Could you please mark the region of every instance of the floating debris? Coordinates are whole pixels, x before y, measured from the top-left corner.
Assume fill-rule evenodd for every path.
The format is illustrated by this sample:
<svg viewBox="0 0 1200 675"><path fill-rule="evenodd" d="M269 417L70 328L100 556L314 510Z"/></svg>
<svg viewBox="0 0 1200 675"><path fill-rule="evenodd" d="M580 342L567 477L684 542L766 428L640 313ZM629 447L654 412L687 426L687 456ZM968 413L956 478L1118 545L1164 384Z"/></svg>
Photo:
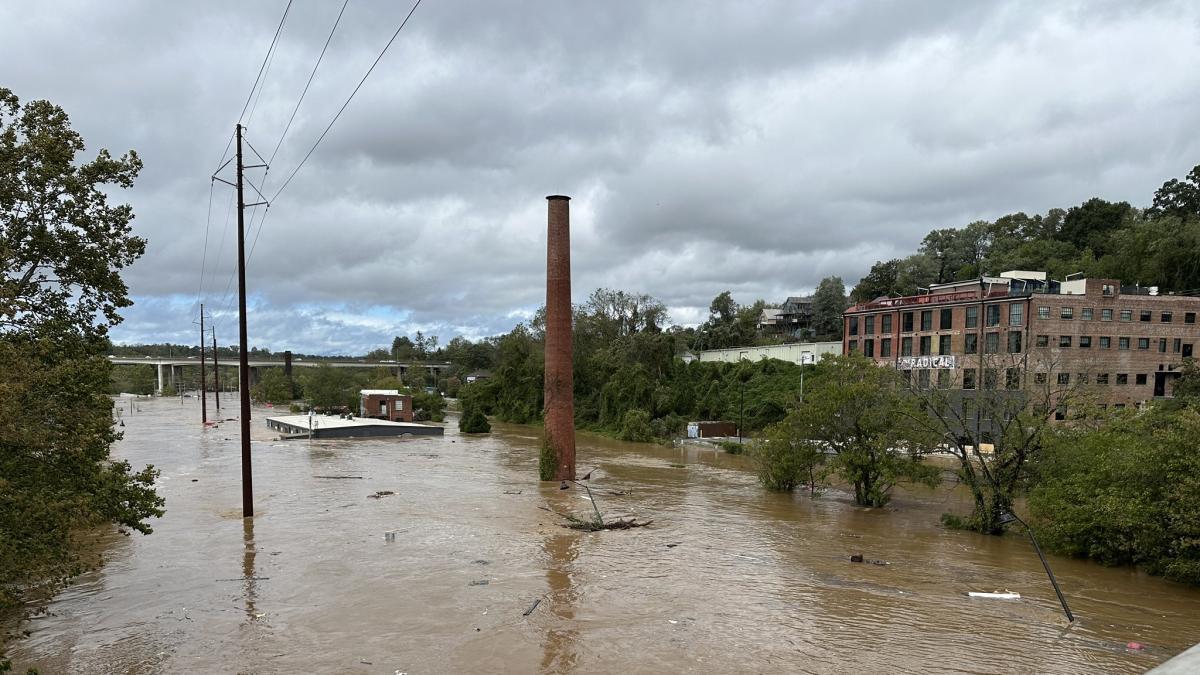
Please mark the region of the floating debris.
<svg viewBox="0 0 1200 675"><path fill-rule="evenodd" d="M385 496L395 495L396 494L392 491L383 490L385 491L378 491L373 494L367 496L367 498L372 499L379 499Z"/></svg>

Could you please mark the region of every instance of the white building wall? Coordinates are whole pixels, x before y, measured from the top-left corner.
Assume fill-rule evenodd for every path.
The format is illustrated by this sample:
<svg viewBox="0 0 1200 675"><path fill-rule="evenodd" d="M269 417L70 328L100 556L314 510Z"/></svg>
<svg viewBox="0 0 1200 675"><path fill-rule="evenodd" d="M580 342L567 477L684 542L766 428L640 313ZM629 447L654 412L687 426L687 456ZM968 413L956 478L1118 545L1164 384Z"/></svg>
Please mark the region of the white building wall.
<svg viewBox="0 0 1200 675"><path fill-rule="evenodd" d="M792 362L797 364L816 363L826 354L840 355L842 351L842 342L797 343L754 347L739 347L724 349L704 350L697 353L701 362L735 362L743 360L756 361L769 358Z"/></svg>

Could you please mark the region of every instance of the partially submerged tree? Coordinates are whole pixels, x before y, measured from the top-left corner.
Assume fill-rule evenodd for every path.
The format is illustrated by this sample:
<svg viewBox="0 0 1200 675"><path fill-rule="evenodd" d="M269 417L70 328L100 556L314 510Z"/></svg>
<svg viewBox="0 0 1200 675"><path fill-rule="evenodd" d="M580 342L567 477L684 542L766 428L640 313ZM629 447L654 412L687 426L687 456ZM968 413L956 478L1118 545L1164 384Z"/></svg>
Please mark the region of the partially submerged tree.
<svg viewBox="0 0 1200 675"><path fill-rule="evenodd" d="M53 592L85 568L77 553L77 539L93 527L108 523L144 533L152 532L147 520L162 515L163 500L152 489L157 472L151 466L135 472L127 462L109 460L110 445L120 436L113 430L112 401L106 395L112 367L105 355L107 329L121 320L117 310L132 304L119 272L143 253L145 241L131 234L132 209L127 205L109 206L108 186L129 187L142 165L133 151L117 159L102 149L93 161L77 166L75 157L85 146L62 109L46 101L33 101L22 107L13 92L0 87L0 365L0 520L0 611L17 605L28 588Z"/></svg>
<svg viewBox="0 0 1200 675"><path fill-rule="evenodd" d="M877 507L887 504L895 484L907 480L929 485L936 484L939 474L937 469L922 462L923 455L936 445L937 437L923 421L918 402L906 393L896 370L876 366L872 360L856 354L846 356L827 357L820 362L806 385L804 398L789 417L791 438L801 439L831 456L828 460L828 468L853 487L856 504Z"/></svg>
<svg viewBox="0 0 1200 675"><path fill-rule="evenodd" d="M980 353L959 358L963 381L956 381L951 370L903 373L912 397L924 409L921 418L943 449L957 459L960 480L971 492L974 507L969 515L944 514L943 523L988 534L1000 534L1005 530L1000 520L1027 481L1030 463L1040 452L1054 418L1074 418L1079 425L1095 419L1088 372L1064 372L1053 349L1037 348L1010 353L981 344L975 348Z"/></svg>

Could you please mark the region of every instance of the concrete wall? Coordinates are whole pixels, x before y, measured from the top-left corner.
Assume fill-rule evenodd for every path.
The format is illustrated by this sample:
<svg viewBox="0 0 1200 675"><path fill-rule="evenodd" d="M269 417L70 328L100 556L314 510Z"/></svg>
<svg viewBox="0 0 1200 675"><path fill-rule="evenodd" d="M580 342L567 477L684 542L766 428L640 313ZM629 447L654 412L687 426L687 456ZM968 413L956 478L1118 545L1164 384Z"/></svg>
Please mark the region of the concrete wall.
<svg viewBox="0 0 1200 675"><path fill-rule="evenodd" d="M735 362L743 360L756 361L771 358L799 364L806 363L814 363L826 354L839 355L842 351L842 342L817 342L813 343L799 343L753 347L742 347L701 351L698 355L700 362Z"/></svg>

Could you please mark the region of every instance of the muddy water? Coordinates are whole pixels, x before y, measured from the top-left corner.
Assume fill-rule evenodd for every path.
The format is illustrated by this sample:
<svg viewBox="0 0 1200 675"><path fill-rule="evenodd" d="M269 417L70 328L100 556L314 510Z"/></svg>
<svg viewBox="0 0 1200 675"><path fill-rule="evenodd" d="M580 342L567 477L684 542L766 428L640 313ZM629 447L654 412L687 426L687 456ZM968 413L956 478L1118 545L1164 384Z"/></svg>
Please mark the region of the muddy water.
<svg viewBox="0 0 1200 675"><path fill-rule="evenodd" d="M962 497L950 490L900 495L890 510L861 511L836 490L819 497L770 495L758 487L745 459L696 449L661 448L580 436L580 466L599 468L591 482L604 514L630 513L655 520L649 528L582 534L559 527L556 517L538 507L583 513L592 507L576 489L562 491L536 483L536 430L499 426L490 437L459 437L451 424L444 439L274 442L256 410L254 453L257 518L240 519L239 454L235 423L201 432L195 401L142 401L114 455L160 467L168 512L151 536L111 537L104 544L106 564L55 599L46 615L25 624L31 636L11 646L16 665L47 673L306 672L363 673L966 672L1137 673L1200 641L1200 591L1134 573L1056 557L1052 563L1079 621L1068 627L1028 540L942 531L936 515ZM1019 591L1020 601L972 600L966 591ZM850 564L854 552L889 564ZM1149 645L1143 653L1124 649L1133 640Z"/></svg>

